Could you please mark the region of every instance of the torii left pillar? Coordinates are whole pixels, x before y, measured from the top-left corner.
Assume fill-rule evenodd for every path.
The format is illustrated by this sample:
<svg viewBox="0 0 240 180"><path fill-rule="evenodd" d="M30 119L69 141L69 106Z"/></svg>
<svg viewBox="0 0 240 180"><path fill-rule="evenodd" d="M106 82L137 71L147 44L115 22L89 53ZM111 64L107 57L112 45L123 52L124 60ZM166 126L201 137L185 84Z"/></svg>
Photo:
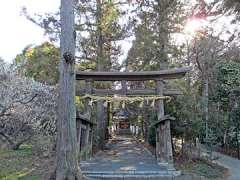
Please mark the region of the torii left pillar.
<svg viewBox="0 0 240 180"><path fill-rule="evenodd" d="M158 121L159 123L156 130L156 156L159 164L162 165L169 167L171 170L173 167L173 157L172 148L171 135L170 124L170 120L168 119L164 121L160 121L164 118L164 99L163 101L162 99L157 101L157 111ZM163 92L164 84L162 80L156 80L156 91L157 95L162 96L163 96Z"/></svg>

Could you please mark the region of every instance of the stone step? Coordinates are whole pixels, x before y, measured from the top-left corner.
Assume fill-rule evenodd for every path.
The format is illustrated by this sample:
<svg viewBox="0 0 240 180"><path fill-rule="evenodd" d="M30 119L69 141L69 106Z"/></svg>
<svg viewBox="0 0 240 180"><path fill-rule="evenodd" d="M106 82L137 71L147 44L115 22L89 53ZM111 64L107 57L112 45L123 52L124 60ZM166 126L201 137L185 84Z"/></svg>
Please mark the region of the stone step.
<svg viewBox="0 0 240 180"><path fill-rule="evenodd" d="M136 176L131 175L133 176L88 176L84 177L84 180L177 180L177 177L162 176L158 175L151 175L145 176L147 175L138 176L134 175Z"/></svg>
<svg viewBox="0 0 240 180"><path fill-rule="evenodd" d="M178 178L181 174L180 171L120 171L122 172L107 171L95 172L97 171L91 172L86 172L86 171L82 173L85 177L84 180L177 180L177 176Z"/></svg>

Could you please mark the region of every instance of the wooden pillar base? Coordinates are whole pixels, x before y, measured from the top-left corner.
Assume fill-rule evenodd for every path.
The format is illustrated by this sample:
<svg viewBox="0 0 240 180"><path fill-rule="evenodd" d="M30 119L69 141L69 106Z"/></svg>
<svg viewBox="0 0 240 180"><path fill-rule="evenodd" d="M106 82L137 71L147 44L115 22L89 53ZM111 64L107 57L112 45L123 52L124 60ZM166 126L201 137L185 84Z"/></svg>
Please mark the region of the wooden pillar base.
<svg viewBox="0 0 240 180"><path fill-rule="evenodd" d="M168 119L164 119L166 120L161 120L157 125L157 130L156 135L157 139L156 140L156 153L157 159L159 164L165 165L169 167L172 163L173 165L173 159L172 146L171 139L170 124L170 120Z"/></svg>
<svg viewBox="0 0 240 180"><path fill-rule="evenodd" d="M158 100L157 103L157 109L158 121L156 124L157 129L156 134L156 154L158 162L162 164L168 164L166 165L173 164L172 144L171 139L170 120L172 120L173 119L168 116L164 116L164 101L162 100ZM156 94L163 96L163 92L164 84L162 80L158 80L157 82L156 80Z"/></svg>

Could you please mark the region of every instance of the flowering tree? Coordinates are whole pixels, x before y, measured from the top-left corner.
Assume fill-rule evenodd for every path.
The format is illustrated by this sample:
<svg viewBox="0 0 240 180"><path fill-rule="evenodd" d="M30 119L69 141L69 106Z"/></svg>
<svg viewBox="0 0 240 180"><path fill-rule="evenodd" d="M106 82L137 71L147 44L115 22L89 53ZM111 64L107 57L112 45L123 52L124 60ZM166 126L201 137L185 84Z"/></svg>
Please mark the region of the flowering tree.
<svg viewBox="0 0 240 180"><path fill-rule="evenodd" d="M22 143L27 141L36 133L44 133L51 134L55 133L56 109L56 88L44 85L33 80L25 77L20 76L14 68L15 67L3 63L3 61L0 61L0 142L5 143L12 149L18 149Z"/></svg>

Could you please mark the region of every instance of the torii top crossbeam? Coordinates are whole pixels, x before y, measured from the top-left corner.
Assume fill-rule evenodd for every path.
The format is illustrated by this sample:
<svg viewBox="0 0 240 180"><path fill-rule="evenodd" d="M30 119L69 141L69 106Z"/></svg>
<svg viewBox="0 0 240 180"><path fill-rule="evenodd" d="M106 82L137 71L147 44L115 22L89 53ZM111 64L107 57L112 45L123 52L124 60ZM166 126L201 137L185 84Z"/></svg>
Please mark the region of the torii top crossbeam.
<svg viewBox="0 0 240 180"><path fill-rule="evenodd" d="M187 72L191 70L191 68L189 67L182 67L184 68L179 68L166 70L156 71L152 71L132 72L92 72L82 71L76 72L76 80L85 80L90 79L94 81L119 81L123 80L130 81L141 81L152 80L156 80L163 79L161 80L173 79L182 78Z"/></svg>

